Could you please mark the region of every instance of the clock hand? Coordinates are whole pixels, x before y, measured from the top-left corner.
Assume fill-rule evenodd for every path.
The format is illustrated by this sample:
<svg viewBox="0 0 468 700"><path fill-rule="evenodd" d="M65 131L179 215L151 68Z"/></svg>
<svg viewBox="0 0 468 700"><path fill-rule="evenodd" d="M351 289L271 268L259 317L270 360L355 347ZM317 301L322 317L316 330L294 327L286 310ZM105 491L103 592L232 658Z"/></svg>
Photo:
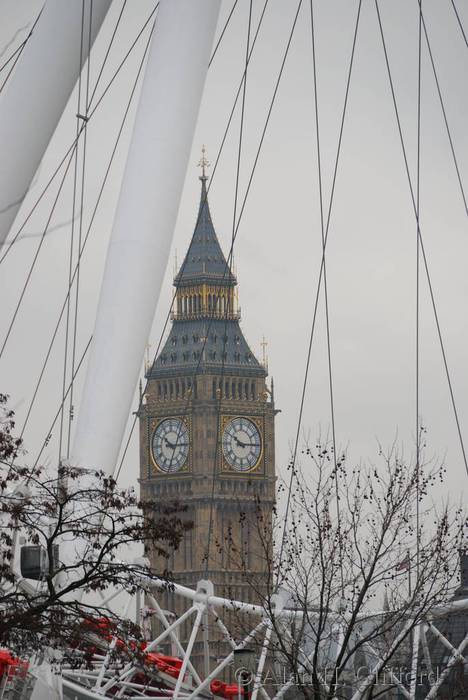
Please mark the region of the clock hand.
<svg viewBox="0 0 468 700"><path fill-rule="evenodd" d="M236 437L234 435L234 438L236 442L241 448L254 447L260 447L260 444L258 443L245 443L241 441Z"/></svg>
<svg viewBox="0 0 468 700"><path fill-rule="evenodd" d="M170 442L167 438L164 438L165 441L167 446L171 449L174 450L179 446L185 446L188 444L186 443L176 443L174 444Z"/></svg>
<svg viewBox="0 0 468 700"><path fill-rule="evenodd" d="M234 435L233 437L239 447L243 448L247 447L247 444L242 442Z"/></svg>
<svg viewBox="0 0 468 700"><path fill-rule="evenodd" d="M234 437L233 435L234 439L239 446L243 448L250 447L260 447L260 443L245 443L241 441L235 436Z"/></svg>

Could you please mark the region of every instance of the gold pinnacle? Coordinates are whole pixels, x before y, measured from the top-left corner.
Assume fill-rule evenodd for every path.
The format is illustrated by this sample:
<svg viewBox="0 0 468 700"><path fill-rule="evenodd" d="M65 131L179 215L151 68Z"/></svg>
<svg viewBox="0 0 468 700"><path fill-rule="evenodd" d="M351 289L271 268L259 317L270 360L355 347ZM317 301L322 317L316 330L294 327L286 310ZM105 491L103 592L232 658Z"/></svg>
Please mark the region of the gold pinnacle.
<svg viewBox="0 0 468 700"><path fill-rule="evenodd" d="M204 144L202 146L202 156L197 166L202 168L202 178L206 178L206 168L210 166L210 164L207 158L206 157L206 148Z"/></svg>
<svg viewBox="0 0 468 700"><path fill-rule="evenodd" d="M148 342L145 347L145 372L149 371L150 365L150 352L151 344Z"/></svg>
<svg viewBox="0 0 468 700"><path fill-rule="evenodd" d="M268 340L267 342L264 335L261 344L263 352L263 365L266 369L268 362L268 361L266 349L268 345Z"/></svg>

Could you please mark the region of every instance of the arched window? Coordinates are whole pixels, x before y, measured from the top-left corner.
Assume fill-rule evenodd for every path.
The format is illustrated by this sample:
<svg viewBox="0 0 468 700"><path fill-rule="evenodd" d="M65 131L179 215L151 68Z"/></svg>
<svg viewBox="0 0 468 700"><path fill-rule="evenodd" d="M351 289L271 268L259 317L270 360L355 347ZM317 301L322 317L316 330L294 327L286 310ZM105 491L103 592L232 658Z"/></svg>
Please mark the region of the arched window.
<svg viewBox="0 0 468 700"><path fill-rule="evenodd" d="M212 398L216 398L216 381L217 380L213 379L212 386Z"/></svg>
<svg viewBox="0 0 468 700"><path fill-rule="evenodd" d="M251 386L251 398L254 400L256 396L256 388L255 383L256 382L252 381Z"/></svg>

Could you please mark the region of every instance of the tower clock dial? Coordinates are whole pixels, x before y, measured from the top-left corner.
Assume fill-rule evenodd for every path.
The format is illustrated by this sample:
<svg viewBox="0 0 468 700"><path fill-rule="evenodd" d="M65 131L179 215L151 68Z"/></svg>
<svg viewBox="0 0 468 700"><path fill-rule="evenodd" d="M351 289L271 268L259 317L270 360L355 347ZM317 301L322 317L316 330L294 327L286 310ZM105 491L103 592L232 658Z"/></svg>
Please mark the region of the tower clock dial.
<svg viewBox="0 0 468 700"><path fill-rule="evenodd" d="M166 473L174 473L179 471L183 467L187 460L189 448L189 434L187 426L185 422L178 418L170 418L162 421L158 424L153 434L152 441L152 449L154 461L159 469Z"/></svg>
<svg viewBox="0 0 468 700"><path fill-rule="evenodd" d="M223 455L230 466L235 470L239 472L247 472L254 468L258 463L261 454L262 444L260 432L254 422L244 417L237 417L228 422L223 432L222 443Z"/></svg>

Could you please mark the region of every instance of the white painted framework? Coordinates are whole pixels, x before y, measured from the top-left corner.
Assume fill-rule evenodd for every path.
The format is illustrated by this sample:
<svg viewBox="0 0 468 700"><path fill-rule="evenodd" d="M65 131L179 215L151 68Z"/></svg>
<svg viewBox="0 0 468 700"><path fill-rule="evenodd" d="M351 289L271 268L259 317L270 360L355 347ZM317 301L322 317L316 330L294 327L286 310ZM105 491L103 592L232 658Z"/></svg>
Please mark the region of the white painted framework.
<svg viewBox="0 0 468 700"><path fill-rule="evenodd" d="M151 682L143 684L137 677L141 672L141 665L130 663L122 668L113 661L113 652L117 643L117 636L109 643L107 654L94 654L92 667L62 666L63 697L90 700L106 697L133 698L171 698L181 700L194 700L198 698L213 698L209 685L232 663L235 650L243 650L263 633L263 641L256 655L256 669L251 682L251 700L280 700L294 685L293 680L287 680L273 689L264 686L262 680L273 631L271 612L266 612L262 607L216 596L211 581L200 581L196 590L175 584L172 593L189 604L188 609L176 619L170 621L168 612L162 608L157 596L166 592L167 583L142 576L138 599L144 594L157 620L161 623L163 631L147 645L145 652L158 651L162 644L170 643L174 654L183 662L177 678L155 669ZM457 661L467 666L468 661L464 653L468 646L468 633L456 648L440 630L437 622L448 615L468 611L468 598L437 606L428 617L413 627L412 670L410 682L406 685L386 667L385 659L379 658L379 652L367 641L364 645L375 662L371 672L355 689L352 700L363 700L375 677L385 671L405 699L415 700L417 689L416 681L418 661L423 658L427 670L430 688L423 700L437 699L439 690ZM206 673L202 676L197 671L192 661L193 648L206 616L213 621L232 650L211 669L209 665L210 653L209 643L204 645ZM302 618L304 611L285 609L285 596L280 593L272 598L272 606L277 623L283 628L285 635L292 639L291 626ZM428 636L434 636L448 651L448 657L444 668L437 675L433 673L433 666L428 643ZM236 641L222 618L234 611L245 617L247 634ZM396 648L415 623L411 616L393 640L391 647ZM193 622L187 645L182 644L178 635L179 627L189 619ZM304 666L310 673L313 669L311 657L304 647L298 647ZM15 679L6 679L0 688L0 699L9 690ZM115 591L102 602L110 610L110 602L121 591ZM129 595L123 617L126 617L133 601ZM337 615L335 625L343 624L343 618ZM313 619L314 613L309 611L308 616Z"/></svg>
<svg viewBox="0 0 468 700"><path fill-rule="evenodd" d="M256 672L252 675L250 700L280 700L294 684L292 680L287 680L273 689L262 682L273 632L271 612L267 612L260 606L215 596L212 582L200 581L195 591L175 583L172 594L189 604L188 609L175 620L169 619L158 598L166 589L166 583L141 575L141 594L145 595L157 620L161 623L163 631L147 645L146 652L157 651L164 644L171 643L173 652L183 663L177 679L156 670L150 686L133 680L141 671L141 666L130 663L119 670L112 661L112 653L117 640L113 639L105 655L96 655L92 669L64 667L62 673L64 697L89 699L106 697L137 698L153 697L186 700L214 697L210 690L210 684L233 662L234 651L243 649L263 635L263 640L256 652ZM427 640L430 635L436 637L447 649L449 655L443 671L433 677L429 676L430 688L423 700L432 700L438 697L438 692L456 662L468 663L467 659L463 654L468 646L468 633L456 648L442 633L438 627L438 621L448 615L468 611L468 598L440 605L433 609L428 617L414 626L414 619L409 617L390 645L395 649L413 627L413 640L411 662L412 671L410 682L406 684L386 667L386 663L372 643L365 642L364 647L375 662L370 673L356 687L352 700L363 700L375 677L385 671L403 696L409 700L415 700L418 688L416 681L418 661L423 659L428 670L433 669ZM204 645L206 673L202 676L194 667L192 656L195 642L202 633L201 628L206 616L213 621L232 650L211 669L209 665L210 649L209 644ZM272 598L272 606L277 623L284 629L285 635L292 639L291 626L302 618L304 611L285 608L286 597L281 592ZM247 633L242 638L235 640L222 618L234 611L244 617ZM179 639L178 628L190 618L193 624L185 647ZM298 648L305 668L313 670L311 658L305 647ZM343 616L337 614L334 623L339 628L343 623ZM313 619L314 613L309 611L308 616ZM339 653L339 644L334 653Z"/></svg>

